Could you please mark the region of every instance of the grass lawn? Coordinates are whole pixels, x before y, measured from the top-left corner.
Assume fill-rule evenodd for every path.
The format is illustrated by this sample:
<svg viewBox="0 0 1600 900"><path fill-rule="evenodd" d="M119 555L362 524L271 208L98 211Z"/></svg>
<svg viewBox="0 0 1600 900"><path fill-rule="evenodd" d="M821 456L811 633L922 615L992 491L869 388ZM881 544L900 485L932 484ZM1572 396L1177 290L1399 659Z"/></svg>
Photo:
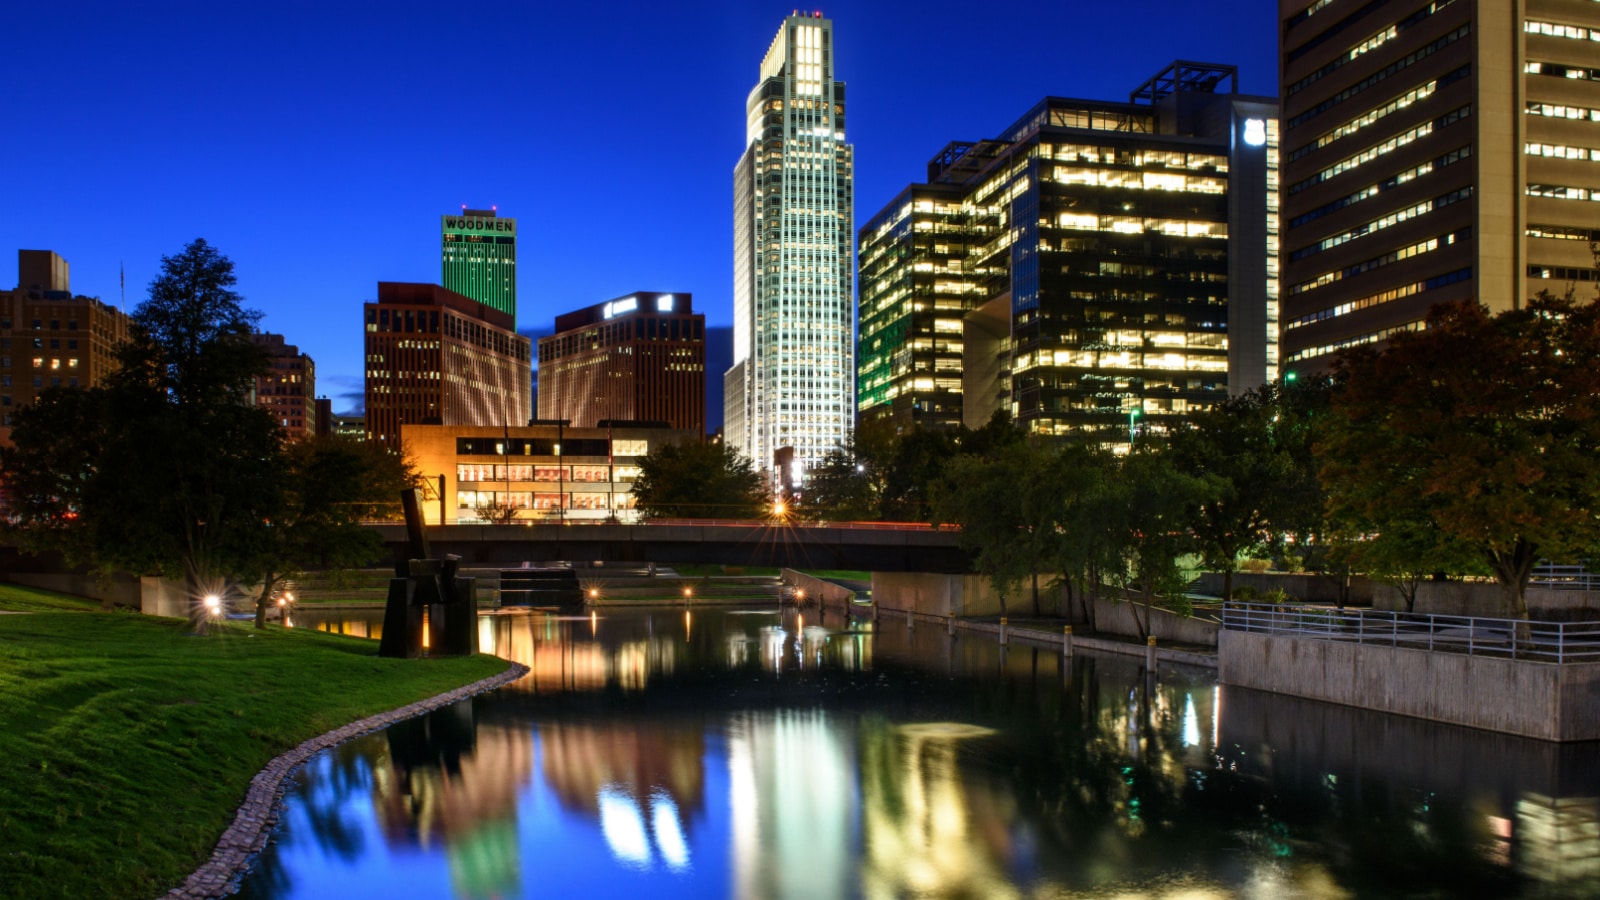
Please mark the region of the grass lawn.
<svg viewBox="0 0 1600 900"><path fill-rule="evenodd" d="M10 899L45 897L153 898L178 884L207 857L241 802L253 775L274 756L309 738L357 719L440 693L505 670L506 662L490 657L413 661L378 659L377 643L316 632L229 624L206 638L186 635L184 622L125 613L39 611L24 615L0 615L0 787L0 895ZM0 588L0 609L79 609L89 606L43 592Z"/></svg>
<svg viewBox="0 0 1600 900"><path fill-rule="evenodd" d="M52 611L91 611L100 609L100 604L96 601L58 594L44 590L12 584L0 584L0 611L22 611L29 612Z"/></svg>

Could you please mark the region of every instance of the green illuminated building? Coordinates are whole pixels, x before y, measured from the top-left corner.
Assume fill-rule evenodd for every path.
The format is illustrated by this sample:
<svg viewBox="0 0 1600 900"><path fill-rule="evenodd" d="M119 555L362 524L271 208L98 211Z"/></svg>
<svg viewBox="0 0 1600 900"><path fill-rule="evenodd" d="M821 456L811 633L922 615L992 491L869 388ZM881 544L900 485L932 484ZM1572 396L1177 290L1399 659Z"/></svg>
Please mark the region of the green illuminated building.
<svg viewBox="0 0 1600 900"><path fill-rule="evenodd" d="M473 210L464 208L461 214L442 216L442 240L443 286L514 318L516 314L516 219L497 217L496 210Z"/></svg>

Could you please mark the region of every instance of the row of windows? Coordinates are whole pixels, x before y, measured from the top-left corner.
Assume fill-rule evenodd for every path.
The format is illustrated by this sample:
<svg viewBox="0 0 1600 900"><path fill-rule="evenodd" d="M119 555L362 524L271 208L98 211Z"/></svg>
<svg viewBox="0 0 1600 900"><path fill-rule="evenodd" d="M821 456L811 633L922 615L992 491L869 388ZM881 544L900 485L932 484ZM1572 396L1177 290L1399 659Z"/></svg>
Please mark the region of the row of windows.
<svg viewBox="0 0 1600 900"><path fill-rule="evenodd" d="M1566 281L1580 281L1585 282L1600 281L1600 271L1592 268L1578 268L1529 266L1527 270L1527 276L1536 279L1550 279Z"/></svg>
<svg viewBox="0 0 1600 900"><path fill-rule="evenodd" d="M1532 101L1528 101L1525 106L1525 113L1529 115L1576 120L1600 121L1600 109L1552 104Z"/></svg>
<svg viewBox="0 0 1600 900"><path fill-rule="evenodd" d="M1600 148L1579 147L1568 145L1558 145L1534 142L1525 143L1525 152L1531 156L1583 161L1600 161Z"/></svg>
<svg viewBox="0 0 1600 900"><path fill-rule="evenodd" d="M1426 5L1396 25L1385 28L1350 49L1316 71L1289 85L1285 92L1285 96L1291 96L1361 56L1376 49L1394 38L1402 31L1406 30L1451 4L1454 0L1442 0ZM1369 79L1369 83L1392 74L1464 35L1467 30L1463 28L1438 40L1391 66L1377 79ZM1323 110L1327 106L1322 106L1317 110L1291 120L1291 127ZM1290 60L1297 59L1298 50L1291 53ZM1335 32L1333 28L1322 36L1329 36ZM1361 12L1371 8L1372 4Z"/></svg>
<svg viewBox="0 0 1600 900"><path fill-rule="evenodd" d="M1463 66L1455 71L1435 80L1423 84L1392 100L1383 106L1369 111L1324 134L1312 142L1289 153L1288 160L1293 161L1345 137L1350 136L1392 114L1405 109L1431 96L1441 88L1467 77L1470 73L1470 66Z"/></svg>
<svg viewBox="0 0 1600 900"><path fill-rule="evenodd" d="M63 387L76 388L80 386L79 379L75 377L67 378L64 385L62 377L52 377L49 381L49 387ZM36 376L32 381L32 388L41 389L46 386L44 379ZM11 376L4 376L0 381L0 385L9 388L13 386L13 382ZM12 405L12 396L4 395L0 400L0 405L8 406Z"/></svg>
<svg viewBox="0 0 1600 900"><path fill-rule="evenodd" d="M1539 184L1529 184L1525 191L1528 196L1552 199L1585 200L1600 201L1600 189L1594 189L1571 186Z"/></svg>
<svg viewBox="0 0 1600 900"><path fill-rule="evenodd" d="M1291 354L1285 362L1291 362L1303 359L1331 354L1347 348L1375 343L1386 340L1396 334L1425 329L1424 321L1415 321L1326 344L1301 349Z"/></svg>
<svg viewBox="0 0 1600 900"><path fill-rule="evenodd" d="M1578 80L1600 81L1600 69L1572 66L1547 62L1527 62L1523 71L1528 74L1536 74Z"/></svg>
<svg viewBox="0 0 1600 900"><path fill-rule="evenodd" d="M1462 160L1471 157L1472 145L1468 145L1368 186L1346 196L1291 219L1290 228L1296 228L1311 221L1367 199Z"/></svg>
<svg viewBox="0 0 1600 900"><path fill-rule="evenodd" d="M13 320L7 316L6 318L0 318L0 329L11 329L13 325ZM43 320L35 317L32 321L32 330L43 330ZM50 330L61 330L61 319L50 319ZM68 320L66 331L78 331L78 320Z"/></svg>
<svg viewBox="0 0 1600 900"><path fill-rule="evenodd" d="M1291 260L1299 260L1341 245L1362 236L1399 224L1453 204L1471 196L1473 190L1470 185L1440 196L1391 213L1385 216L1294 251L1291 255Z"/></svg>
<svg viewBox="0 0 1600 900"><path fill-rule="evenodd" d="M1600 230L1581 227L1576 227L1534 224L1527 226L1525 233L1528 237L1595 242L1600 242Z"/></svg>
<svg viewBox="0 0 1600 900"><path fill-rule="evenodd" d="M1349 278L1463 241L1470 236L1471 228L1465 228L1452 233L1399 248L1384 255L1333 271L1324 273L1315 278L1293 286L1290 294L1298 294Z"/></svg>
<svg viewBox="0 0 1600 900"><path fill-rule="evenodd" d="M468 463L458 463L457 480L461 482L491 482L500 481L523 482L566 482L585 483L589 482L634 481L640 472L639 466L615 466L503 465Z"/></svg>
<svg viewBox="0 0 1600 900"><path fill-rule="evenodd" d="M648 441L633 439L594 439L568 438L562 441L552 438L509 438L480 437L476 438L458 438L456 442L456 456L488 455L493 456L583 456L594 457L617 456L643 456L648 454Z"/></svg>
<svg viewBox="0 0 1600 900"><path fill-rule="evenodd" d="M1428 291L1471 279L1473 270L1469 267L1432 278L1408 284L1304 315L1285 324L1285 330L1290 330L1419 294Z"/></svg>
<svg viewBox="0 0 1600 900"><path fill-rule="evenodd" d="M1383 80L1405 70L1472 33L1470 24L1453 31L1425 46L1421 46L1368 76L1301 113L1293 117L1285 123L1285 128L1293 128L1306 123Z"/></svg>
<svg viewBox="0 0 1600 900"><path fill-rule="evenodd" d="M1293 194L1331 179L1343 173L1357 168L1431 134L1437 129L1445 127L1471 115L1472 106L1468 104L1371 147L1366 149L1290 186L1289 193Z"/></svg>
<svg viewBox="0 0 1600 900"><path fill-rule="evenodd" d="M1577 26L1531 20L1527 20L1524 26L1525 33L1569 39L1600 42L1600 32Z"/></svg>
<svg viewBox="0 0 1600 900"><path fill-rule="evenodd" d="M458 517L466 517L464 513L486 512L501 509L530 510L554 510L563 508L581 510L634 509L634 499L630 493L609 494L605 493L574 493L570 494L463 490L457 492Z"/></svg>

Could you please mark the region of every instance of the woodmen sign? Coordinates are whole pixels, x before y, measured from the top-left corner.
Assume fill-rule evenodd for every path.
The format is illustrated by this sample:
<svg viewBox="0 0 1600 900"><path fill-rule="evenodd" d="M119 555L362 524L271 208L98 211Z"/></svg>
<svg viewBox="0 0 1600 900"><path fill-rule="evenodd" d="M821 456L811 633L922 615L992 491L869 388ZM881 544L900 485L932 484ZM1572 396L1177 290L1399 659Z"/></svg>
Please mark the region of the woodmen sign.
<svg viewBox="0 0 1600 900"><path fill-rule="evenodd" d="M456 216L442 216L443 230L447 232L515 234L515 218Z"/></svg>

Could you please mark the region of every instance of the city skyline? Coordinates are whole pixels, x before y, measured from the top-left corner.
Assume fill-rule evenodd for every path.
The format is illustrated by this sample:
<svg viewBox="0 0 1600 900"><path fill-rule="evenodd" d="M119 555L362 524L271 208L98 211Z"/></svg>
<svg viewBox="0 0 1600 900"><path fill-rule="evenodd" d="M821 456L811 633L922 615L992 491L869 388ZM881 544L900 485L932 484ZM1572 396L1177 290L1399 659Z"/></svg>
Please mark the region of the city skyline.
<svg viewBox="0 0 1600 900"><path fill-rule="evenodd" d="M127 309L142 301L162 257L203 235L236 262L246 303L267 313L262 329L282 333L316 360L323 389L342 413L361 390L362 346L350 324L379 281L439 282L437 215L465 204L497 207L521 223L518 326L547 331L558 313L622 294L637 284L672 284L694 293L711 329L733 324L732 277L728 261L731 162L743 147L744 121L721 111L742 106L750 86L751 46L764 47L791 6L727 4L671 10L623 3L604 18L579 10L520 11L474 23L420 6L392 8L380 22L353 10L316 8L317 29L304 28L307 7L216 9L199 19L180 3L144 11L96 7L20 10L12 16L24 43L71 47L74 64L21 70L13 77L20 109L36 118L55 110L45 137L8 142L0 157L8 171L27 172L0 200L0 247L55 250L73 264L75 290L119 306L119 272L126 268ZM850 142L857 146L856 205L877 210L904 187L907 173L951 140L991 137L1041 94L1114 96L1173 58L1225 59L1239 63L1242 91L1276 94L1275 12L1233 18L1173 3L1152 6L1146 19L1165 23L1140 37L1137 53L1107 37L1128 28L1116 11L1018 2L954 29L955 4L833 3L819 9L839 25L838 61L851 86ZM952 62L990 46L999 58L1018 30L1061 34L1071 54L1025 54L985 69L983 79L946 77ZM475 68L497 73L498 90L480 98L450 85ZM661 80L697 85L692 115L671 92L643 95L637 85ZM9 256L0 252L0 286L16 283ZM552 154L564 139L586 142L581 153ZM690 142L696 152L666 157L661 148ZM633 128L651 139L607 139ZM473 123L490 119L504 126L487 133ZM561 34L528 53L536 35ZM687 52L656 55L667 44Z"/></svg>

